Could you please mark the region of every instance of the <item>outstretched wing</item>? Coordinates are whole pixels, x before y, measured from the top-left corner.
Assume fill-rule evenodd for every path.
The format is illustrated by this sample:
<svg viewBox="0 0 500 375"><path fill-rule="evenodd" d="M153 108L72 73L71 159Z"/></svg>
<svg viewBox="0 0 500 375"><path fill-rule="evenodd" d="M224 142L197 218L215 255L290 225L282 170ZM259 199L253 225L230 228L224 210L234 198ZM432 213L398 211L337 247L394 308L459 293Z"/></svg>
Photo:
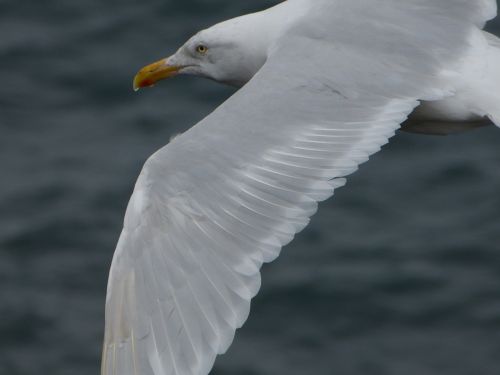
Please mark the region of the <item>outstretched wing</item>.
<svg viewBox="0 0 500 375"><path fill-rule="evenodd" d="M466 49L466 40L484 20L484 2L471 0L311 0L305 16L278 40L266 64L249 83L207 118L151 157L141 173L127 211L124 228L117 247L110 274L106 307L106 327L102 368L102 375L205 375L210 371L217 354L226 352L236 331L248 317L251 299L260 289L260 266L278 257L282 247L307 225L319 202L330 197L336 188L344 184L344 177L353 172L386 142L421 99L433 99L445 95L452 62L458 61Z"/></svg>

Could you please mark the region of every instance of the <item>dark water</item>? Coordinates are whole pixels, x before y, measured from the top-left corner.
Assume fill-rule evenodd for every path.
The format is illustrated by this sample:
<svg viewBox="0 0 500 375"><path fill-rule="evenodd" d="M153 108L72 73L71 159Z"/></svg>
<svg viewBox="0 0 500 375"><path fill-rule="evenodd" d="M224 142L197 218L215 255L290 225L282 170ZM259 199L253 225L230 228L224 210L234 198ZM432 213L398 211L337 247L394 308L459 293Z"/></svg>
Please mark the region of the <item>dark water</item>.
<svg viewBox="0 0 500 375"><path fill-rule="evenodd" d="M138 94L131 91L131 79L138 67L172 53L190 34L215 22L263 7L271 1L190 0L178 1L46 0L37 2L0 0L0 167L2 174L0 195L0 374L88 375L98 373L107 272L132 187L144 160L176 133L188 129L233 91L204 80L184 78ZM500 131L493 127L446 139L401 134L349 181L348 188L340 190L335 199L323 204L319 214L276 263L264 267L263 288L254 303L251 317L228 354L218 359L214 374L459 375L500 375ZM498 21L491 29L500 32Z"/></svg>

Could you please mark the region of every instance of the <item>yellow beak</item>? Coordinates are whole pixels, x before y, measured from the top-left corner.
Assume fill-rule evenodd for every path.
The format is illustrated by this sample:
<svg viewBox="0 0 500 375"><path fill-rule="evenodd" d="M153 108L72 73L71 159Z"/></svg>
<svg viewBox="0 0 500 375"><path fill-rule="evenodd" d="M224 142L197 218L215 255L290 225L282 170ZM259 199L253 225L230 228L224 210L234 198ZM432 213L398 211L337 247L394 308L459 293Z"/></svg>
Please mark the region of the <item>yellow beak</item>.
<svg viewBox="0 0 500 375"><path fill-rule="evenodd" d="M163 59L141 69L134 78L133 87L136 92L141 88L154 86L158 81L172 77L178 74L179 70L183 67L177 66L172 66L168 65L168 59Z"/></svg>

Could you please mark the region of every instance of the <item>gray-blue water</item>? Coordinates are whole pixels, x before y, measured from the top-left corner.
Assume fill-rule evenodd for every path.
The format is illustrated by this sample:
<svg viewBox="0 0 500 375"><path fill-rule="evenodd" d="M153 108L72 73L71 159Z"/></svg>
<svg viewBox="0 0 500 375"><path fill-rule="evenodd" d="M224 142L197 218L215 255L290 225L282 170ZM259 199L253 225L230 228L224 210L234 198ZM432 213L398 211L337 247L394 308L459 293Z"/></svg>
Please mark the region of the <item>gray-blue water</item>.
<svg viewBox="0 0 500 375"><path fill-rule="evenodd" d="M107 273L133 184L145 159L169 140L170 136L190 127L231 94L232 90L201 79L180 78L138 94L131 91L131 79L139 67L172 53L192 33L215 22L269 5L272 1L198 0L110 0L22 1L0 0L0 375L40 374L61 375L98 374L103 326L103 315ZM213 374L282 375L500 375L500 129L488 128L457 136L440 138L401 134L350 179L348 187L339 191L334 199L324 203L308 229L286 248L278 262L263 268L263 289L254 302L251 316L227 355L219 357ZM500 34L500 21L489 26Z"/></svg>

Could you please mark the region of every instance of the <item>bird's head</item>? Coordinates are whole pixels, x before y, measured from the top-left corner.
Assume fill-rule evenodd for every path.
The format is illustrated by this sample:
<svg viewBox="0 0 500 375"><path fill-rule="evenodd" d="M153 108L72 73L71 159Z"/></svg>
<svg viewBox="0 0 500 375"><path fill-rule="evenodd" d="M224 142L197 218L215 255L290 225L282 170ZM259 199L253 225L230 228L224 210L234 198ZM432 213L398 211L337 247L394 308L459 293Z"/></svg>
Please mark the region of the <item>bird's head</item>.
<svg viewBox="0 0 500 375"><path fill-rule="evenodd" d="M174 55L147 66L140 70L134 80L134 90L155 85L158 81L182 74L196 75L234 86L241 86L248 82L264 63L267 57L268 45L267 39L263 33L255 29L255 24L248 19L255 15L250 15L221 23L198 33L186 42Z"/></svg>

